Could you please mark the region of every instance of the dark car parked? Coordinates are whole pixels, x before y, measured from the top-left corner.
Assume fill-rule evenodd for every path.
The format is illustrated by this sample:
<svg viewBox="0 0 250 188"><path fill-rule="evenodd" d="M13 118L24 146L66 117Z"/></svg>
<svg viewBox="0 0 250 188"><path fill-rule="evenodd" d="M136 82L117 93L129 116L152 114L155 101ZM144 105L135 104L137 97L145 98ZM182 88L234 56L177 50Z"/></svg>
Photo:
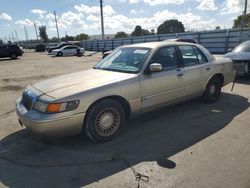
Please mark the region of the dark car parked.
<svg viewBox="0 0 250 188"><path fill-rule="evenodd" d="M10 57L12 59L17 59L18 56L22 56L23 52L22 48L21 50L20 47L18 45L14 44L1 44L0 47L0 58Z"/></svg>
<svg viewBox="0 0 250 188"><path fill-rule="evenodd" d="M51 53L53 49L54 50L59 49L65 46L70 45L75 45L80 46L80 42L63 42L54 47L50 47L47 49L48 53Z"/></svg>

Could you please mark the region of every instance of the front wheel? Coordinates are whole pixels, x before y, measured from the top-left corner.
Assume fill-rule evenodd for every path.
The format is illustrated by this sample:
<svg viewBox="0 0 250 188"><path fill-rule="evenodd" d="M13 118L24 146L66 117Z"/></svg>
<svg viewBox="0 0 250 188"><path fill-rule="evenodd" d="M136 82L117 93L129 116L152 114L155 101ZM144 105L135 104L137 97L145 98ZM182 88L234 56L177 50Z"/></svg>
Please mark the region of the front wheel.
<svg viewBox="0 0 250 188"><path fill-rule="evenodd" d="M222 82L220 78L218 77L214 77L216 78L212 78L207 85L206 88L205 92L204 92L202 97L203 101L207 103L211 103L215 102L219 99L221 92Z"/></svg>
<svg viewBox="0 0 250 188"><path fill-rule="evenodd" d="M57 55L58 56L62 56L64 54L62 52L58 52Z"/></svg>
<svg viewBox="0 0 250 188"><path fill-rule="evenodd" d="M84 125L84 130L88 137L94 141L103 142L111 140L117 136L120 133L124 126L126 121L124 109L120 103L114 100L110 99L105 99L96 104L94 104L88 112L86 116L86 119Z"/></svg>
<svg viewBox="0 0 250 188"><path fill-rule="evenodd" d="M17 59L17 54L15 53L11 53L10 56L11 59Z"/></svg>

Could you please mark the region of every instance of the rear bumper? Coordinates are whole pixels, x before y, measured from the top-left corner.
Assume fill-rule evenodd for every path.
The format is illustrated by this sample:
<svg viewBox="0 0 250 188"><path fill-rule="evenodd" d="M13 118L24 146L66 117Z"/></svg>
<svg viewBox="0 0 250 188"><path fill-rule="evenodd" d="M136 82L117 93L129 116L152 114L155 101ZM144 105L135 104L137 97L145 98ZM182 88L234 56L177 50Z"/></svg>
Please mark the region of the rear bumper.
<svg viewBox="0 0 250 188"><path fill-rule="evenodd" d="M83 121L84 119L85 113L76 114L70 115L63 115L63 113L61 113L59 117L57 114L57 117L53 117L53 114L46 114L42 113L32 110L25 112L25 113L19 109L21 107L23 108L22 104L18 103L17 105L16 112L17 115L20 123L24 125L28 129L32 132L39 135L47 137L57 137L68 136L72 135L79 134L82 132Z"/></svg>

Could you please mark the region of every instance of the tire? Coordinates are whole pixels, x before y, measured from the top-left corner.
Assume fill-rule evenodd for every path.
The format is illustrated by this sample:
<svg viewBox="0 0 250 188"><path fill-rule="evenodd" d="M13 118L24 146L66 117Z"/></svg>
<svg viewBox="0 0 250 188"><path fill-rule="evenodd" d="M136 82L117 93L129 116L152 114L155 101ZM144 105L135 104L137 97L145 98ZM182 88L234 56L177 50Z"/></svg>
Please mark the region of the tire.
<svg viewBox="0 0 250 188"><path fill-rule="evenodd" d="M11 59L17 59L17 54L15 53L11 53L10 56Z"/></svg>
<svg viewBox="0 0 250 188"><path fill-rule="evenodd" d="M64 54L62 52L58 52L57 55L58 56L62 56Z"/></svg>
<svg viewBox="0 0 250 188"><path fill-rule="evenodd" d="M82 53L81 52L77 52L76 56L79 57L83 56L82 55Z"/></svg>
<svg viewBox="0 0 250 188"><path fill-rule="evenodd" d="M121 104L118 102L114 100L110 99L105 99L93 105L87 113L83 129L89 138L96 142L105 142L114 139L121 132L125 125L126 119L125 112Z"/></svg>
<svg viewBox="0 0 250 188"><path fill-rule="evenodd" d="M212 103L216 102L219 98L221 93L222 81L219 77L215 77L211 79L208 83L205 90L204 94L203 94L202 98L205 103Z"/></svg>

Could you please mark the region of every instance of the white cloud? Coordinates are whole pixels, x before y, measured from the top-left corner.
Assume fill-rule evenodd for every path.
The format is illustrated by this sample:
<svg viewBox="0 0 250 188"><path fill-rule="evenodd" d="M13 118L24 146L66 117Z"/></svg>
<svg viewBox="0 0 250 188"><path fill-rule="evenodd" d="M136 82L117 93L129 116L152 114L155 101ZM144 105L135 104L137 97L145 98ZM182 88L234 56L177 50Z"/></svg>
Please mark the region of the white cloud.
<svg viewBox="0 0 250 188"><path fill-rule="evenodd" d="M36 9L34 9L29 12L32 12L34 14L43 14L47 12L46 10Z"/></svg>
<svg viewBox="0 0 250 188"><path fill-rule="evenodd" d="M1 15L0 13L0 19L10 21L12 20L12 17L6 13L2 13Z"/></svg>
<svg viewBox="0 0 250 188"><path fill-rule="evenodd" d="M83 15L80 13L74 13L70 11L63 13L60 18L59 21L59 23L63 25L63 26L70 27L72 26L74 28L83 28L84 24L85 24L83 20L82 21Z"/></svg>
<svg viewBox="0 0 250 188"><path fill-rule="evenodd" d="M197 8L197 9L204 10L217 10L218 9L215 4L214 1L215 0L196 0L201 3L199 5Z"/></svg>
<svg viewBox="0 0 250 188"><path fill-rule="evenodd" d="M146 3L152 6L158 5L171 4L175 4L179 5L184 3L185 0L144 0L144 3Z"/></svg>
<svg viewBox="0 0 250 188"><path fill-rule="evenodd" d="M128 0L130 4L135 4L140 2L140 0Z"/></svg>
<svg viewBox="0 0 250 188"><path fill-rule="evenodd" d="M39 19L43 19L44 18L44 14L48 12L45 10L38 9L34 9L30 11L32 13L39 16Z"/></svg>
<svg viewBox="0 0 250 188"><path fill-rule="evenodd" d="M137 13L135 9L131 9L130 12L130 14L136 14Z"/></svg>
<svg viewBox="0 0 250 188"><path fill-rule="evenodd" d="M131 9L130 12L130 14L134 14L143 13L145 11L141 10L136 11L135 9Z"/></svg>
<svg viewBox="0 0 250 188"><path fill-rule="evenodd" d="M223 3L221 11L221 14L238 14L238 15L242 13L244 10L244 6L245 0L227 0ZM250 8L250 3L248 3L248 11Z"/></svg>
<svg viewBox="0 0 250 188"><path fill-rule="evenodd" d="M82 4L80 5L75 5L74 7L77 11L82 13L83 14L100 14L100 7L98 6L92 6L92 7ZM103 14L106 15L111 15L115 14L115 12L111 6L109 5L107 5L103 7Z"/></svg>
<svg viewBox="0 0 250 188"><path fill-rule="evenodd" d="M19 25L28 26L32 26L33 24L33 22L27 18L25 19L16 21L15 24Z"/></svg>
<svg viewBox="0 0 250 188"><path fill-rule="evenodd" d="M165 21L171 19L177 19L183 23L187 31L188 30L194 29L198 30L209 29L214 29L217 24L218 26L218 23L213 19L205 19L193 14L190 12L182 14L178 14L167 10L163 10L165 11L156 12L153 16L149 17L129 18L123 15L114 15L107 17L105 17L105 30L109 33L114 33L118 31L122 30L129 33L133 31L133 30L136 25L141 25L143 29L144 28L149 30L154 29L156 30L159 25Z"/></svg>

